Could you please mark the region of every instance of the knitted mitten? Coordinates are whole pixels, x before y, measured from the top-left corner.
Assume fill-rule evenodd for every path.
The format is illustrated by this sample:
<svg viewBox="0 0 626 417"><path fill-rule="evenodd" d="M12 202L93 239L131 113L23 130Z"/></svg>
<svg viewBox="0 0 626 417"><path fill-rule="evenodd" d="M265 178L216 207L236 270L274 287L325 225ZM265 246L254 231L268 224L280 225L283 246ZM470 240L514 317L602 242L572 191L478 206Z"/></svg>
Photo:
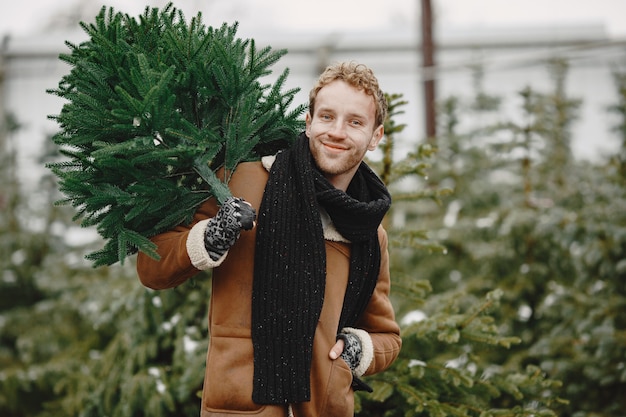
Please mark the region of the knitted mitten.
<svg viewBox="0 0 626 417"><path fill-rule="evenodd" d="M205 247L210 257L214 261L218 261L236 241L239 237L241 229L249 230L253 227L256 214L255 209L241 198L231 197L225 201L218 211L215 217L209 220L205 231L204 240Z"/></svg>
<svg viewBox="0 0 626 417"><path fill-rule="evenodd" d="M344 349L340 356L348 365L353 372L360 363L362 354L362 349L361 342L358 336L354 334L350 333L341 333L336 337L344 341Z"/></svg>

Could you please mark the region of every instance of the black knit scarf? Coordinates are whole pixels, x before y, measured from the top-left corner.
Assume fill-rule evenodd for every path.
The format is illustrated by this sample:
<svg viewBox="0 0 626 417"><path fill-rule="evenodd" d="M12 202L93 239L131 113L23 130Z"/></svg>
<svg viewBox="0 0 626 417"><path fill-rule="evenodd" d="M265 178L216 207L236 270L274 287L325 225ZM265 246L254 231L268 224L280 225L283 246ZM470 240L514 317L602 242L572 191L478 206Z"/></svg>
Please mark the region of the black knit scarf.
<svg viewBox="0 0 626 417"><path fill-rule="evenodd" d="M271 169L258 216L252 307L252 338L254 349L254 378L253 401L260 404L284 404L310 400L310 374L313 339L323 302L326 274L326 253L319 207L323 207L331 218L337 230L352 243L349 277L339 327L353 326L366 307L375 287L380 267L380 252L377 229L390 206L391 198L383 183L365 163L361 164L346 193L334 188L314 165L306 136L302 133L290 150L279 153Z"/></svg>

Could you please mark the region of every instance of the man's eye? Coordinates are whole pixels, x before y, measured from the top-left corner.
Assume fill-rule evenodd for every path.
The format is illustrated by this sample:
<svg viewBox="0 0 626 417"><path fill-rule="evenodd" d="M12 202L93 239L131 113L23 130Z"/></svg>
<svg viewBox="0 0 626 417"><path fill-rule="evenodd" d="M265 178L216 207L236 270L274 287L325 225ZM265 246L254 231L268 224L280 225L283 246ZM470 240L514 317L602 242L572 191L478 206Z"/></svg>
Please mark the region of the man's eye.
<svg viewBox="0 0 626 417"><path fill-rule="evenodd" d="M350 123L355 126L360 126L362 124L361 121L357 120L354 120Z"/></svg>

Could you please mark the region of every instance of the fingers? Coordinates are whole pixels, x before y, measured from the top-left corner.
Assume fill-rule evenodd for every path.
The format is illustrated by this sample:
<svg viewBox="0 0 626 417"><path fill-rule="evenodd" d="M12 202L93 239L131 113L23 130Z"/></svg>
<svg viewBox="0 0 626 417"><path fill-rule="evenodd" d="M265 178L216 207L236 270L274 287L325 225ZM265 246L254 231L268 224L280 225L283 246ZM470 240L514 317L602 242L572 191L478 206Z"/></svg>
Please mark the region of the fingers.
<svg viewBox="0 0 626 417"><path fill-rule="evenodd" d="M254 208L248 203L244 201L247 204L242 204L239 210L240 216L239 220L243 229L248 230L252 229L254 226L256 216L256 212Z"/></svg>
<svg viewBox="0 0 626 417"><path fill-rule="evenodd" d="M344 346L344 341L340 339L339 339L331 349L329 353L329 355L330 359L334 360L338 358L341 354L343 352Z"/></svg>
<svg viewBox="0 0 626 417"><path fill-rule="evenodd" d="M241 198L233 198L235 204L236 210L236 217L240 224L242 229L247 230L251 230L255 224L256 212L250 203Z"/></svg>

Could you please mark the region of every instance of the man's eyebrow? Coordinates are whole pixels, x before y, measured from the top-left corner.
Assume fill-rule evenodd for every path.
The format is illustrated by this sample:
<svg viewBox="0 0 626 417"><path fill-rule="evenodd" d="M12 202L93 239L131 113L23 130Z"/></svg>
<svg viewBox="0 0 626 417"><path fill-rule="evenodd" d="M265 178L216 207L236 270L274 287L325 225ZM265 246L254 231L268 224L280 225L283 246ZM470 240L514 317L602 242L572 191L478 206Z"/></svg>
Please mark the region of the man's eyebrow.
<svg viewBox="0 0 626 417"><path fill-rule="evenodd" d="M362 120L367 120L371 119L366 115L368 114L361 112L352 112L347 114L349 118L354 118Z"/></svg>
<svg viewBox="0 0 626 417"><path fill-rule="evenodd" d="M353 118L366 119L368 118L366 113L362 112L349 112L347 115L348 117ZM323 112L336 113L336 112L332 107L328 106L321 106L316 108L315 112Z"/></svg>
<svg viewBox="0 0 626 417"><path fill-rule="evenodd" d="M333 112L335 111L331 108L333 107L325 106L318 106L317 108L316 106L316 111L322 111Z"/></svg>

